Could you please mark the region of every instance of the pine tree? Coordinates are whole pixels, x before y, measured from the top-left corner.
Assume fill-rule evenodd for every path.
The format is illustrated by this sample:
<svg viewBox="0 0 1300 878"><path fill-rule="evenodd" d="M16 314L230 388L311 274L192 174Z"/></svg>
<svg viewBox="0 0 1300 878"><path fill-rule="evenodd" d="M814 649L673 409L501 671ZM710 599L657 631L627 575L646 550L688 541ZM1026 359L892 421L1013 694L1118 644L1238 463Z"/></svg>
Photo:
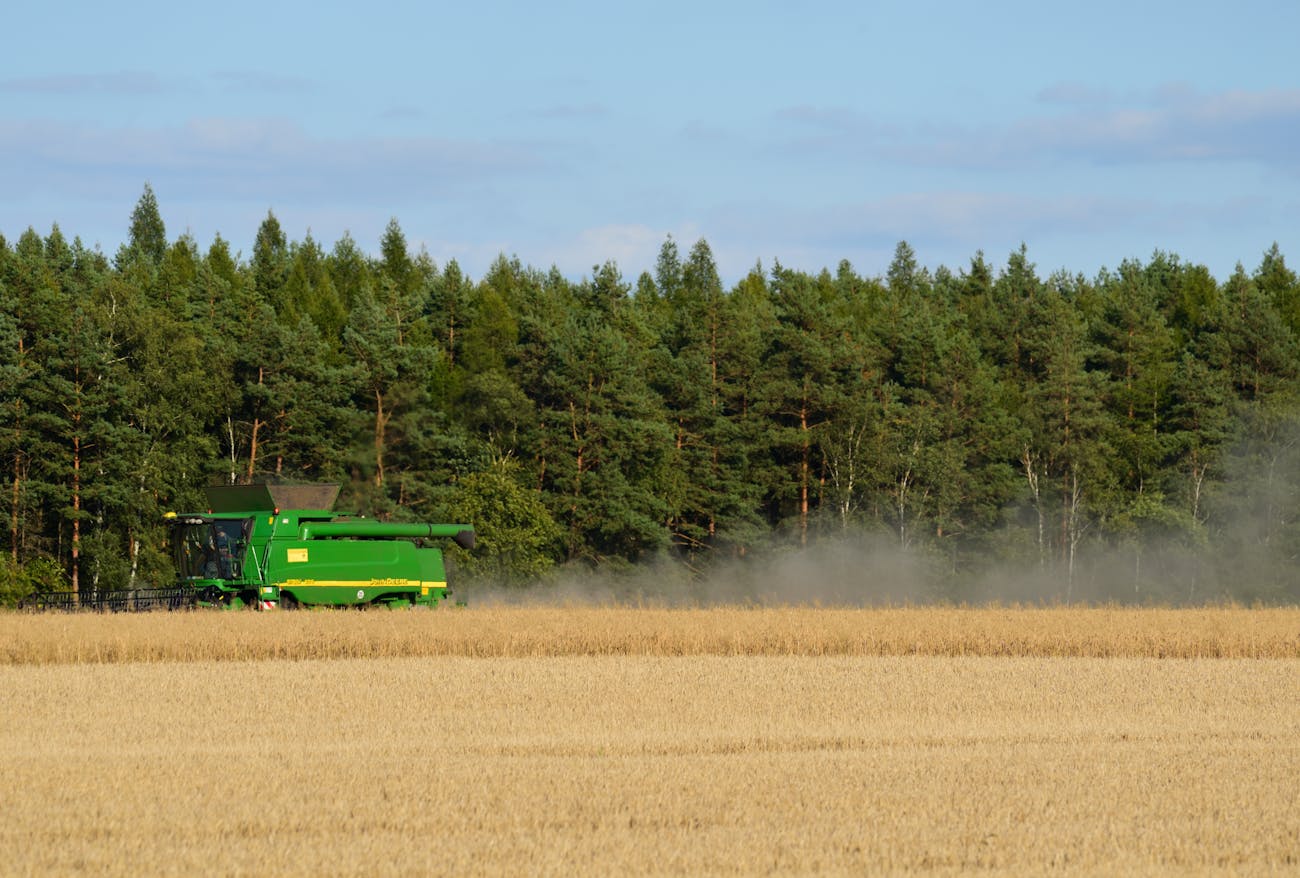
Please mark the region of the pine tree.
<svg viewBox="0 0 1300 878"><path fill-rule="evenodd" d="M69 248L55 229L46 242L48 265L64 315L58 323L51 323L32 350L42 372L32 395L32 425L48 445L48 454L31 463L43 486L44 500L61 560L66 564L73 593L97 589L104 564L116 566L119 559L97 532L122 503L115 471L127 432L113 415L116 402L123 396L122 371L116 364L104 314L97 304L107 265L80 247ZM97 550L83 560L88 543Z"/></svg>
<svg viewBox="0 0 1300 878"><path fill-rule="evenodd" d="M12 255L6 258L5 309L14 325L16 350L13 362L18 378L5 397L8 431L5 465L7 472L8 541L12 560L18 564L40 555L53 556L60 545L56 536L47 527L44 498L52 496L57 484L50 479L47 466L61 452L42 412L51 403L46 394L47 361L56 353L65 330L69 312L59 279L47 262L45 241L30 227L19 237Z"/></svg>
<svg viewBox="0 0 1300 878"><path fill-rule="evenodd" d="M1293 334L1300 334L1300 281L1295 272L1288 268L1276 242L1265 252L1259 266L1254 273L1253 279L1259 291L1272 305Z"/></svg>
<svg viewBox="0 0 1300 878"><path fill-rule="evenodd" d="M670 238L660 253L658 275L671 294L665 301L668 317L662 329L663 346L656 352L655 387L664 400L671 429L668 474L664 495L669 507L667 526L680 553L693 565L701 552L717 547L720 532L745 516L747 501L740 485L745 457L737 443L737 425L726 414L725 362L728 328L725 315L726 300L708 242L701 240L693 247L684 269L676 259L676 250Z"/></svg>
<svg viewBox="0 0 1300 878"><path fill-rule="evenodd" d="M1172 446L1163 426L1170 400L1169 383L1175 364L1175 341L1162 314L1156 288L1149 283L1149 276L1137 262L1127 261L1121 265L1117 276L1104 276L1101 286L1103 308L1093 328L1096 364L1106 381L1105 393L1111 437L1109 443L1117 453L1114 461L1118 483L1130 497L1161 489L1159 475L1166 470Z"/></svg>
<svg viewBox="0 0 1300 878"><path fill-rule="evenodd" d="M140 258L155 266L159 265L163 260L167 249L165 226L161 216L157 200L150 184L146 182L143 193L131 215L128 240L125 250L125 261ZM123 255L119 254L119 269L124 261Z"/></svg>
<svg viewBox="0 0 1300 878"><path fill-rule="evenodd" d="M375 298L394 325L399 344L406 344L416 322L429 314L429 298L437 281L437 270L428 254L422 252L417 259L412 259L408 251L406 237L394 217L389 223L381 240L382 259L378 267L378 282L375 288Z"/></svg>
<svg viewBox="0 0 1300 878"><path fill-rule="evenodd" d="M458 362L465 342L464 335L467 324L476 319L473 310L475 298L474 284L463 273L455 259L449 261L442 273L433 277L429 297L425 307L434 339L446 353L448 365L454 367Z"/></svg>
<svg viewBox="0 0 1300 878"><path fill-rule="evenodd" d="M6 283L8 272L8 248L0 245L0 387L5 389L0 395L0 462L14 462L15 474L22 471L24 411L20 390L25 382L25 363L22 348L22 339L16 317L9 309L15 301ZM6 530L7 555L16 570L18 557L18 503L15 498L12 509L13 518ZM15 489L20 485L15 478Z"/></svg>
<svg viewBox="0 0 1300 878"><path fill-rule="evenodd" d="M674 316L674 303L680 295L683 282L683 269L676 241L669 235L662 244L657 258L653 276L645 275L644 282L639 282L635 302L636 306L643 314L647 324L656 335L667 339Z"/></svg>
<svg viewBox="0 0 1300 878"><path fill-rule="evenodd" d="M342 303L345 313L350 313L355 302L367 296L373 296L373 281L371 269L365 256L349 233L345 232L342 238L337 241L328 258L327 265L333 285Z"/></svg>
<svg viewBox="0 0 1300 878"><path fill-rule="evenodd" d="M817 435L831 423L842 404L843 387L838 372L844 364L836 338L842 333L833 311L833 283L827 273L815 278L777 265L772 269L770 290L777 322L764 357L759 409L767 421L767 442L773 456L775 480L767 485L770 515L776 521L789 520L801 545L808 542L811 516L819 502Z"/></svg>
<svg viewBox="0 0 1300 878"><path fill-rule="evenodd" d="M776 309L770 295L766 273L759 263L729 292L723 304L719 378L724 412L733 437L728 449L729 465L724 474L735 482L721 481L720 486L728 498L727 506L719 512L719 531L735 556L742 557L754 546L765 540L769 531L762 500L768 486L778 481L778 471L768 444L768 423L762 404L766 396L764 358L777 326Z"/></svg>
<svg viewBox="0 0 1300 878"><path fill-rule="evenodd" d="M887 272L887 284L891 293L900 299L915 295L927 295L931 285L928 272L918 264L914 249L905 241L901 241L896 245L895 253Z"/></svg>
<svg viewBox="0 0 1300 878"><path fill-rule="evenodd" d="M485 282L475 287L473 305L467 310L472 316L461 332L462 355L458 364L457 395L454 404L455 415L473 434L486 443L496 458L512 457L524 450L520 446L521 432L536 420L532 403L510 375L510 366L518 346L519 326L504 298L491 284Z"/></svg>
<svg viewBox="0 0 1300 878"><path fill-rule="evenodd" d="M896 397L885 373L890 353L880 341L880 320L887 292L878 280L860 278L846 259L839 264L834 283L834 301L840 333L832 342L846 362L840 373L841 385L832 418L817 435L817 448L821 458L826 507L835 513L841 530L866 525L868 518L883 519L876 482L885 465L883 457L885 416Z"/></svg>
<svg viewBox="0 0 1300 878"><path fill-rule="evenodd" d="M1038 517L1038 545L1041 560L1052 544L1066 581L1065 600L1072 600L1083 536L1094 522L1089 510L1098 505L1109 489L1106 463L1111 453L1104 443L1102 410L1103 392L1101 376L1086 367L1094 352L1086 320L1073 303L1078 294L1076 279L1060 272L1042 290L1043 295L1033 305L1024 339L1024 354L1029 365L1025 384L1019 388L1024 404L1022 419L1029 431L1021 456L1022 473L1031 487L1033 505ZM1054 534L1044 530L1055 519Z"/></svg>
<svg viewBox="0 0 1300 878"><path fill-rule="evenodd" d="M577 289L561 332L551 340L539 384L538 402L545 439L544 483L550 490L555 518L565 532L565 553L570 560L640 559L657 551L665 543L664 508L657 489L664 472L663 450L667 445L660 401L644 380L642 327L635 324L627 289L615 265L607 263Z"/></svg>
<svg viewBox="0 0 1300 878"><path fill-rule="evenodd" d="M263 449L264 469L282 479L324 481L343 481L347 475L345 466L350 444L358 429L358 414L353 406L351 390L359 380L358 370L351 363L339 362L331 355L333 346L325 342L315 322L304 316L296 326L281 327L269 340L268 355L274 357L274 367L267 370L265 376L265 394L270 427Z"/></svg>
<svg viewBox="0 0 1300 878"><path fill-rule="evenodd" d="M390 515L399 507L411 507L406 498L407 490L425 491L421 474L436 465L427 458L426 440L436 438L428 404L429 383L439 355L435 348L414 344L404 336L400 320L375 299L363 299L356 302L343 333L345 352L356 368L355 403L368 414L370 426L365 432L369 448L359 472L368 474L364 480L355 479L353 487L361 504L375 514Z"/></svg>
<svg viewBox="0 0 1300 878"><path fill-rule="evenodd" d="M337 351L341 341L341 334L347 315L327 267L324 253L309 232L305 240L290 247L290 265L284 288L284 307L279 317L286 325L294 327L305 317L312 321L319 333L319 339L330 352Z"/></svg>
<svg viewBox="0 0 1300 878"><path fill-rule="evenodd" d="M254 288L259 297L274 308L277 314L283 313L292 306L285 301L284 290L290 266L290 258L286 236L273 212L268 210L267 216L258 228L253 247L252 273ZM297 316L289 314L289 320Z"/></svg>

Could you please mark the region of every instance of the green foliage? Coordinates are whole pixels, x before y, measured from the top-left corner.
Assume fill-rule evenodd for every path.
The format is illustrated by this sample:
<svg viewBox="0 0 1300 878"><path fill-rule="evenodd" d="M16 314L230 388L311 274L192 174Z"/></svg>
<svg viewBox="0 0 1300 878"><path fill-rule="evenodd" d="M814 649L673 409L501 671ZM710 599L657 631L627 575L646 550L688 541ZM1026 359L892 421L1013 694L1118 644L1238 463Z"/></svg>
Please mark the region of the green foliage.
<svg viewBox="0 0 1300 878"><path fill-rule="evenodd" d="M0 554L0 607L13 607L32 595L66 590L67 586L63 573L58 564L50 558L39 558L22 565L16 563L7 556Z"/></svg>
<svg viewBox="0 0 1300 878"><path fill-rule="evenodd" d="M150 185L146 183L141 197L131 215L127 249L131 258L141 258L154 265L161 263L167 248L167 242L164 224L156 197Z"/></svg>
<svg viewBox="0 0 1300 878"><path fill-rule="evenodd" d="M499 458L489 469L466 476L458 484L447 516L454 522L473 522L476 533L476 546L471 552L457 552L458 569L473 579L491 584L516 586L530 583L542 578L553 565L559 549L562 532L549 513L539 493L520 484L522 470L516 461Z"/></svg>
<svg viewBox="0 0 1300 878"><path fill-rule="evenodd" d="M296 315L292 312L297 303L285 299L284 290L290 267L290 260L287 238L273 212L269 211L267 216L258 229L253 246L252 275L254 287L261 298L273 306L278 314L288 312L288 319L291 323Z"/></svg>
<svg viewBox="0 0 1300 878"><path fill-rule="evenodd" d="M664 502L656 490L664 471L669 431L661 416L660 401L644 377L646 350L640 346L642 327L628 299L626 286L611 263L597 269L596 276L573 291L575 305L547 350L537 397L541 429L546 435L545 487L554 518L564 527L567 559L596 562L612 556L635 560L651 555L666 543Z"/></svg>
<svg viewBox="0 0 1300 878"><path fill-rule="evenodd" d="M1276 242L1265 252L1260 265L1253 276L1256 286L1264 297L1273 305L1281 319L1293 333L1300 332L1300 281L1295 272L1288 268Z"/></svg>
<svg viewBox="0 0 1300 878"><path fill-rule="evenodd" d="M283 292L283 304L280 316L283 323L294 325L305 317L313 322L319 334L319 343L323 343L326 351L337 351L347 315L328 270L324 253L309 234L303 244L290 247L290 265Z"/></svg>
<svg viewBox="0 0 1300 878"><path fill-rule="evenodd" d="M515 585L537 580L557 562L609 568L665 560L687 579L780 542L784 548L875 534L941 577L943 593L958 600L983 594L974 584L1011 564L1023 575L1022 599L1300 600L1300 346L1300 285L1275 243L1253 273L1240 267L1220 284L1204 267L1160 251L1089 278L1063 271L1041 278L1023 244L997 269L978 252L965 270L927 269L904 241L881 277L861 276L847 260L817 273L760 264L728 288L705 240L683 253L671 237L634 285L609 261L578 282L501 255L480 280L411 250L397 219L389 221L373 258L346 235L327 250L311 237L292 242L269 211L246 263L218 236L205 251L186 234L169 243L151 187L131 214L128 242L111 262L55 227L0 243L0 601L63 582L91 591L153 584L170 576L160 514L199 506L204 484L269 479L341 481L344 505L380 518L462 518L479 528L479 549L459 559L466 576Z"/></svg>

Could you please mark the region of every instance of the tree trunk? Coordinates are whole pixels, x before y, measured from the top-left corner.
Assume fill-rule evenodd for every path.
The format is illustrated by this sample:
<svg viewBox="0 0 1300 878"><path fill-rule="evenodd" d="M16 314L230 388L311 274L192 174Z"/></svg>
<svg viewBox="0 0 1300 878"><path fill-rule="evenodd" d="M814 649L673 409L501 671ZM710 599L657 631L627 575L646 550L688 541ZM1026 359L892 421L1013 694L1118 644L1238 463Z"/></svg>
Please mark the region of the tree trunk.
<svg viewBox="0 0 1300 878"><path fill-rule="evenodd" d="M246 475L246 483L251 484L254 478L256 462L258 451L258 434L263 423L255 415L252 425L250 445L250 453Z"/></svg>
<svg viewBox="0 0 1300 878"><path fill-rule="evenodd" d="M800 470L800 546L807 546L807 539L809 508L809 483L810 469L809 465L810 443L808 436L807 408L805 404L800 410L800 427L802 435Z"/></svg>
<svg viewBox="0 0 1300 878"><path fill-rule="evenodd" d="M258 417L254 415L251 434L250 454L246 478L247 484L252 484L255 473L255 468L258 450L258 435L260 428L263 424ZM259 366L258 373L258 384L259 388L263 384L264 372L264 368Z"/></svg>
<svg viewBox="0 0 1300 878"><path fill-rule="evenodd" d="M901 549L908 549L909 539L906 523L906 513L910 488L912 480L912 471L910 465L899 478L897 487L896 506L896 511Z"/></svg>
<svg viewBox="0 0 1300 878"><path fill-rule="evenodd" d="M377 405L374 442L376 465L375 483L376 487L382 487L384 478L384 451L386 424L388 419L391 415L385 412L382 393L376 389L375 394Z"/></svg>
<svg viewBox="0 0 1300 878"><path fill-rule="evenodd" d="M1046 515L1041 501L1040 488L1040 475L1036 468L1037 458L1026 445L1021 460L1031 493L1037 517L1037 544L1041 571L1046 565L1046 554L1045 535Z"/></svg>
<svg viewBox="0 0 1300 878"><path fill-rule="evenodd" d="M455 367L455 342L456 326L454 306L452 306L449 315L447 357L448 355L448 367Z"/></svg>
<svg viewBox="0 0 1300 878"><path fill-rule="evenodd" d="M80 603L79 563L80 551L80 514L81 505L80 482L81 448L80 435L73 434L73 457L72 500L73 512L71 546L71 579L74 602ZM74 424L79 428L80 416L78 412L73 418Z"/></svg>
<svg viewBox="0 0 1300 878"><path fill-rule="evenodd" d="M585 456L585 445L582 441L582 432L579 430L576 403L570 399L571 435L575 445L575 471L573 479L573 489L570 505L570 544L568 548L569 558L577 557L580 543L578 509L578 504L581 496L583 475L586 461Z"/></svg>
<svg viewBox="0 0 1300 878"><path fill-rule="evenodd" d="M711 544L716 535L716 520L715 511L710 503L711 507L709 513L707 531ZM712 474L715 480L718 478L719 464L719 451L717 445L713 444L711 448L712 464Z"/></svg>
<svg viewBox="0 0 1300 878"><path fill-rule="evenodd" d="M1200 461L1198 450L1193 448L1191 474L1192 482L1191 515L1194 526L1201 524L1201 500L1204 482L1209 465ZM1189 603L1194 600L1198 583L1202 560L1202 551L1198 547L1194 552L1194 564L1191 576L1189 577L1188 598Z"/></svg>
<svg viewBox="0 0 1300 878"><path fill-rule="evenodd" d="M1074 582L1077 551L1084 529L1081 521L1080 508L1082 491L1076 469L1071 467L1064 491L1065 514L1063 518L1063 527L1066 539L1065 549L1067 553L1067 589L1066 602L1071 601Z"/></svg>
<svg viewBox="0 0 1300 878"><path fill-rule="evenodd" d="M22 399L15 399L14 463L11 508L10 532L11 536L11 557L16 566L19 558L19 534L22 463L21 421ZM23 340L20 334L18 346L19 360L23 360L24 348Z"/></svg>
<svg viewBox="0 0 1300 878"><path fill-rule="evenodd" d="M237 460L236 443L232 417L228 412L227 421L227 435L229 447L229 459L230 463L229 484L234 486L237 482L237 476L236 472Z"/></svg>
<svg viewBox="0 0 1300 878"><path fill-rule="evenodd" d="M20 450L14 453L14 475L12 487L10 532L11 538L11 555L13 562L17 564L19 557L19 536L21 472L22 455Z"/></svg>
<svg viewBox="0 0 1300 878"><path fill-rule="evenodd" d="M135 589L138 570L140 540L129 532L128 536L130 560L129 588Z"/></svg>

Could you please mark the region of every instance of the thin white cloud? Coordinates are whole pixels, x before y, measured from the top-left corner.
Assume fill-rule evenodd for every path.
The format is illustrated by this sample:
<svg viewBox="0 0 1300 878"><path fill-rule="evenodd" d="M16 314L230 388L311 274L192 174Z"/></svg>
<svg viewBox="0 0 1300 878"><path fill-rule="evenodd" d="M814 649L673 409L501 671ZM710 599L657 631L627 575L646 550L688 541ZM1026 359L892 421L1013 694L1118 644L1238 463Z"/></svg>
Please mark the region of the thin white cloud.
<svg viewBox="0 0 1300 878"><path fill-rule="evenodd" d="M905 135L907 128L895 122L888 122L871 114L847 107L825 107L803 104L777 110L776 117L780 121L802 126L811 131L832 135L846 135L869 140L893 139Z"/></svg>
<svg viewBox="0 0 1300 878"><path fill-rule="evenodd" d="M242 92L288 94L302 94L316 90L316 84L307 78L259 70L224 70L212 74L212 78L229 92Z"/></svg>
<svg viewBox="0 0 1300 878"><path fill-rule="evenodd" d="M1203 95L1181 88L1163 90L1148 103L1056 117L1043 117L1023 120L1010 131L1007 143L1031 153L1043 153L1108 162L1190 161L1241 160L1294 166L1298 159L1293 145L1300 141L1300 89L1257 92L1235 91Z"/></svg>
<svg viewBox="0 0 1300 878"><path fill-rule="evenodd" d="M633 284L641 272L652 270L660 249L670 234L685 252L700 235L698 226L687 221L672 228L655 228L648 225L632 223L613 223L583 228L571 237L554 239L546 248L544 259L553 263L566 273L576 276L590 273L592 268L612 260L617 264L625 280Z"/></svg>
<svg viewBox="0 0 1300 878"><path fill-rule="evenodd" d="M1046 243L1105 240L1118 230L1135 241L1151 240L1154 246L1175 246L1180 239L1215 229L1283 219L1277 209L1255 198L1237 198L1220 201L1169 203L1152 199L1105 196L1044 197L994 192L939 191L907 193L810 209L774 203L736 205L710 214L707 229L720 241L719 251L731 248L733 242L747 242L752 252L775 254L786 262L799 253L826 260L824 266L854 254L887 252L901 239L931 250L968 257L981 248L989 253L1008 252L1023 241L1033 248Z"/></svg>
<svg viewBox="0 0 1300 878"><path fill-rule="evenodd" d="M575 264L584 259L592 266L613 260L626 270L632 266L648 264L647 254L655 253L664 239L664 233L641 224L612 224L581 230L571 247L571 255L567 259Z"/></svg>
<svg viewBox="0 0 1300 878"><path fill-rule="evenodd" d="M86 95L155 95L167 91L169 87L166 80L154 73L127 70L110 73L84 74L69 73L30 77L19 77L0 80L0 91L41 95L81 96Z"/></svg>
<svg viewBox="0 0 1300 878"><path fill-rule="evenodd" d="M852 161L875 160L922 166L1005 169L1024 163L1066 161L1099 164L1168 162L1245 161L1295 170L1300 164L1300 154L1293 146L1300 141L1300 89L1240 90L1203 94L1182 83L1172 83L1147 92L1121 97L1075 84L1054 85L1039 94L1043 102L1066 110L1023 117L1007 125L978 128L949 125L885 123L856 110L840 107L793 107L780 111L775 118L787 128L784 152Z"/></svg>
<svg viewBox="0 0 1300 878"><path fill-rule="evenodd" d="M591 102L580 104L559 104L539 109L535 114L538 118L553 120L575 120L604 118L610 115L610 109L604 104Z"/></svg>
<svg viewBox="0 0 1300 878"><path fill-rule="evenodd" d="M1071 81L1056 83L1039 91L1036 97L1039 102L1046 104L1073 106L1105 106L1116 98L1112 90L1091 86L1085 83Z"/></svg>
<svg viewBox="0 0 1300 878"><path fill-rule="evenodd" d="M720 147L747 139L733 129L715 122L698 119L691 119L682 124L679 135L687 142L697 146Z"/></svg>
<svg viewBox="0 0 1300 878"><path fill-rule="evenodd" d="M113 176L171 182L173 191L195 198L224 197L266 199L357 198L363 201L399 204L495 184L549 167L543 148L504 142L432 137L395 137L320 138L310 134L297 125L281 118L195 118L178 127L150 128L107 127L41 120L0 120L0 188L54 191L63 180Z"/></svg>
<svg viewBox="0 0 1300 878"><path fill-rule="evenodd" d="M1073 234L1094 233L1121 220L1128 221L1151 212L1155 208L1150 202L1138 199L1088 196L1041 197L995 192L939 191L900 194L831 211L828 218L832 228L857 229L873 237L912 237L923 235L930 239L957 242L974 242L986 237L1013 237L1030 238L1067 231Z"/></svg>
<svg viewBox="0 0 1300 878"><path fill-rule="evenodd" d="M429 118L429 114L423 108L413 105L407 104L405 105L398 105L390 107L379 114L379 118L387 120L412 120Z"/></svg>

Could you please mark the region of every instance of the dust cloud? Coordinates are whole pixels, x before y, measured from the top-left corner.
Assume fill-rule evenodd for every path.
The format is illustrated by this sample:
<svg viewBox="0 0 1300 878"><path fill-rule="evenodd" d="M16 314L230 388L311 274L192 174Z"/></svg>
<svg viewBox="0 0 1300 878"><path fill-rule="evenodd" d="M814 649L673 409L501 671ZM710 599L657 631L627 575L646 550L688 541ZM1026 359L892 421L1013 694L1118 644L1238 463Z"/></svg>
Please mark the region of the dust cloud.
<svg viewBox="0 0 1300 878"><path fill-rule="evenodd" d="M685 564L667 559L616 569L567 565L543 582L527 588L501 588L488 583L471 583L464 590L474 602L576 605L636 605L682 607L729 605L776 606L860 606L927 602L937 598L927 584L925 559L887 548L886 541L872 537L859 542L840 541L821 543L802 550L768 550L749 558L715 562L699 573Z"/></svg>
<svg viewBox="0 0 1300 878"><path fill-rule="evenodd" d="M943 604L998 605L1116 604L1182 606L1227 603L1293 603L1300 599L1300 562L1249 540L1236 544L1230 554L1161 539L1089 547L1074 558L1073 569L1065 556L994 558L973 551L963 555L926 548L903 548L887 535L870 533L819 540L806 547L772 546L751 551L748 557L713 562L699 569L669 558L623 567L562 566L541 582L527 587L503 587L483 580L459 582L456 597L477 605L486 604L684 607L733 606L775 607L798 606L859 607Z"/></svg>
<svg viewBox="0 0 1300 878"><path fill-rule="evenodd" d="M1051 525L1056 533L1039 543L1036 517L1023 499L1004 508L1003 527L978 537L920 541L905 547L891 530L865 525L859 530L815 521L805 547L779 536L749 549L743 557L696 556L691 563L669 555L633 565L607 566L576 563L559 567L541 582L526 587L494 585L485 581L459 581L457 597L476 603L698 607L725 605L858 607L941 604L999 605L1111 604L1172 606L1300 604L1300 410L1281 417L1288 427L1266 441L1239 439L1223 450L1219 480L1205 486L1201 511L1193 517L1168 501L1147 505L1163 514L1105 520L1085 509L1081 539L1071 554L1058 520Z"/></svg>

